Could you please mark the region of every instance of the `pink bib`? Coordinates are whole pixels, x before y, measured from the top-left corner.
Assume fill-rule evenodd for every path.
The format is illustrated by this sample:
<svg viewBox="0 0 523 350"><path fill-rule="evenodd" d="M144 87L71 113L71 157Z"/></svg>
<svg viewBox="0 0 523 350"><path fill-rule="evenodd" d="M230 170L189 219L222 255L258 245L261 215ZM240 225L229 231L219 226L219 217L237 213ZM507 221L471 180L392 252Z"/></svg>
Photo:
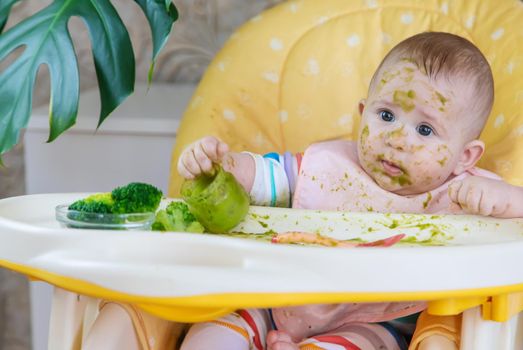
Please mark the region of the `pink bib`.
<svg viewBox="0 0 523 350"><path fill-rule="evenodd" d="M310 145L304 154L293 200L293 208L362 212L370 211L386 213L411 213L456 214L462 213L461 208L449 200L448 193L448 183L473 175L499 179L495 174L476 168L458 176L429 192L411 196L400 196L380 188L373 180L359 165L355 142L338 140ZM310 305L273 309L273 316L278 329L286 331L296 341L315 335L331 331L345 324L353 322L382 322L409 315L423 310L426 306L424 302L389 302L387 303L362 303Z"/></svg>

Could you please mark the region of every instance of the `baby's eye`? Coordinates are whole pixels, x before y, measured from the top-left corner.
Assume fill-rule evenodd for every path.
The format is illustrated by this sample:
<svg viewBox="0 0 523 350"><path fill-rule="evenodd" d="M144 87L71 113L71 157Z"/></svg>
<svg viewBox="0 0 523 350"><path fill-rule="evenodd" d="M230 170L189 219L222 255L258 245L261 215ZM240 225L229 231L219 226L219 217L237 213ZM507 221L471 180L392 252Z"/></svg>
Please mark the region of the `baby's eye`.
<svg viewBox="0 0 523 350"><path fill-rule="evenodd" d="M395 119L394 115L390 112L386 110L384 110L379 112L379 115L383 121L390 122L394 121Z"/></svg>
<svg viewBox="0 0 523 350"><path fill-rule="evenodd" d="M431 135L434 131L431 126L424 124L420 124L422 125L419 125L417 130L419 134L423 136L427 136Z"/></svg>

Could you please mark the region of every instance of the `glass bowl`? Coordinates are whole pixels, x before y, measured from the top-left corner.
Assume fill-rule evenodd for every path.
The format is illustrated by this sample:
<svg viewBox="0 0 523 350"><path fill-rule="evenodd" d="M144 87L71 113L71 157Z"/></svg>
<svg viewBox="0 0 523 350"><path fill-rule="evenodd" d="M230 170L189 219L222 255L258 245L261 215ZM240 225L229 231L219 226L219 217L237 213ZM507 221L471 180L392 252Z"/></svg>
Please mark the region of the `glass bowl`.
<svg viewBox="0 0 523 350"><path fill-rule="evenodd" d="M150 230L155 218L155 212L120 214L113 214L91 213L77 211L68 209L69 204L57 205L55 213L57 221L59 221L62 227L86 229L124 230Z"/></svg>

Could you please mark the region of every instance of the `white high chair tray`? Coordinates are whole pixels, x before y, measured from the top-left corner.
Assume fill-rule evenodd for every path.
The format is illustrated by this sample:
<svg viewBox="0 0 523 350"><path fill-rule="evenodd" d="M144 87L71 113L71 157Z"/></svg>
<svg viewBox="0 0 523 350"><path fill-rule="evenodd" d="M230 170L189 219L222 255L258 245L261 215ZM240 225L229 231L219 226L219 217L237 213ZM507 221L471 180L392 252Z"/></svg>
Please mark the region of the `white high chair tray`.
<svg viewBox="0 0 523 350"><path fill-rule="evenodd" d="M422 244L401 244L388 248L336 248L275 244L265 241L205 234L63 229L55 219L55 206L82 198L88 194L48 194L16 197L0 200L0 263L5 262L76 279L131 296L162 297L182 297L229 293L412 293L409 298L416 299L415 292L465 290L523 284L523 219L499 220L469 216L435 216L392 214L326 212L259 207L252 207L246 219L234 231L253 233L303 231L324 234L335 238L373 240L401 233L407 234L407 241L426 241ZM425 246L434 243L446 246ZM264 305L263 297L257 304Z"/></svg>

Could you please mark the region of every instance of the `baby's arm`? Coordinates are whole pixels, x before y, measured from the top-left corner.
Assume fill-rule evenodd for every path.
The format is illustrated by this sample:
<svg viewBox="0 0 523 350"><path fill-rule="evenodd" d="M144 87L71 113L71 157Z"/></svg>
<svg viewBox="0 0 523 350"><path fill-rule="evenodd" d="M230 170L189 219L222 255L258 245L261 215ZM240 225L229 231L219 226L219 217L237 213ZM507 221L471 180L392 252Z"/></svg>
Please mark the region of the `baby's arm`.
<svg viewBox="0 0 523 350"><path fill-rule="evenodd" d="M221 163L224 170L231 172L248 193L251 191L255 176L255 164L253 159L249 154L230 152L228 145L212 136L207 136L189 145L182 153L178 161L178 171L184 178L191 179L203 173L210 173L213 167L213 163Z"/></svg>
<svg viewBox="0 0 523 350"><path fill-rule="evenodd" d="M511 185L501 180L496 180L478 176L471 176L459 181L452 182L449 187L449 195L451 200L460 205L463 210L468 213L501 218L523 218L523 187Z"/></svg>
<svg viewBox="0 0 523 350"><path fill-rule="evenodd" d="M191 179L203 173L211 173L214 163L221 163L225 170L232 173L250 196L251 204L265 206L289 207L291 202L302 157L300 153L293 155L288 152L282 155L275 153L269 153L263 156L246 152L241 153L229 152L229 146L214 137L208 136L197 141L187 147L182 153L178 162L178 171L185 179Z"/></svg>

